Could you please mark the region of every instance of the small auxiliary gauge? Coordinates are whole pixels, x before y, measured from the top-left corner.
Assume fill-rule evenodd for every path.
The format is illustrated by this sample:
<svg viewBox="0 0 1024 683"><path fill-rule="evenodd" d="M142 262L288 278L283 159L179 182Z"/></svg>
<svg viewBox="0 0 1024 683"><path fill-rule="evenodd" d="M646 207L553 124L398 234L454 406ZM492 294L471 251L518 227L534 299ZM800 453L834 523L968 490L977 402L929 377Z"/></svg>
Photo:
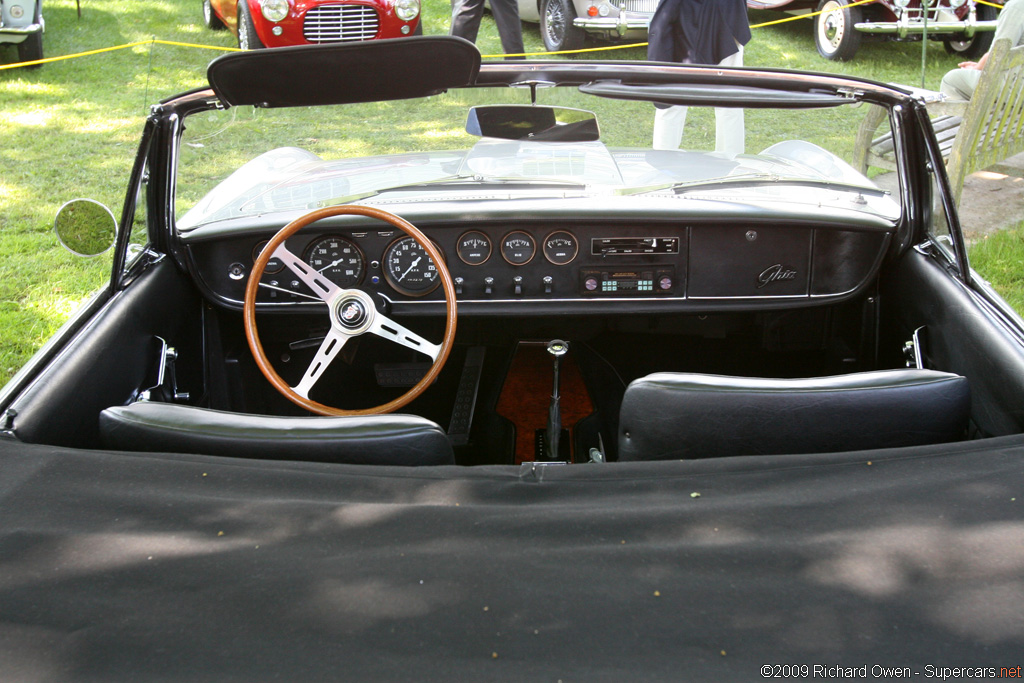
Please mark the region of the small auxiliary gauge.
<svg viewBox="0 0 1024 683"><path fill-rule="evenodd" d="M475 230L464 233L459 239L457 247L457 253L460 259L468 265L474 266L481 265L489 259L492 251L492 244L490 240L484 233Z"/></svg>
<svg viewBox="0 0 1024 683"><path fill-rule="evenodd" d="M390 286L399 292L412 296L422 296L431 292L440 284L439 274L433 261L422 247L414 238L407 236L394 241L386 251L383 265L385 278Z"/></svg>
<svg viewBox="0 0 1024 683"><path fill-rule="evenodd" d="M284 267L284 263L279 259L275 257L271 257L268 261L264 270L264 274L274 274L281 271ZM270 240L263 240L256 245L252 252L252 257L254 264Z"/></svg>
<svg viewBox="0 0 1024 683"><path fill-rule="evenodd" d="M501 253L504 259L509 263L516 266L523 265L531 261L535 255L537 246L533 237L524 231L520 230L516 230L509 233L503 238L501 246Z"/></svg>
<svg viewBox="0 0 1024 683"><path fill-rule="evenodd" d="M565 265L574 260L579 250L579 243L572 233L565 231L555 231L547 236L543 244L543 252L546 259L551 263L555 265Z"/></svg>

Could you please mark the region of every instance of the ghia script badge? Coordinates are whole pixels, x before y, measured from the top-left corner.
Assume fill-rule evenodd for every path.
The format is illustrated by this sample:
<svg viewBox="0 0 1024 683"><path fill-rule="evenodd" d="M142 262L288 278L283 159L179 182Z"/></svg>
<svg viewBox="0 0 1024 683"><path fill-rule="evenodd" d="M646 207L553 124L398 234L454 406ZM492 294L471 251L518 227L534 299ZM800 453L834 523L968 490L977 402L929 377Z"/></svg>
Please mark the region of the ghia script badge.
<svg viewBox="0 0 1024 683"><path fill-rule="evenodd" d="M774 282L795 280L797 273L796 271L785 267L780 264L776 264L769 267L760 273L757 279L758 282L757 289L760 289Z"/></svg>

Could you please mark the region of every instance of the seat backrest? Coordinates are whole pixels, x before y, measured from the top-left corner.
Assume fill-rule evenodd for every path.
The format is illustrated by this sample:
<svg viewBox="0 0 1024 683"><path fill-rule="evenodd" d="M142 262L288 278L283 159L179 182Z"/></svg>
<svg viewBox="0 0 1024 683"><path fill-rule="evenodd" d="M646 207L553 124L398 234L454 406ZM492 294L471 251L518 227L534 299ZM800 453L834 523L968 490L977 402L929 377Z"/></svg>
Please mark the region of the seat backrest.
<svg viewBox="0 0 1024 683"><path fill-rule="evenodd" d="M185 453L271 459L407 466L454 464L454 455L448 438L437 424L416 416L395 414L360 417L277 417L218 411L177 404L141 401L125 406L108 408L100 414L100 433L104 447L114 450Z"/></svg>
<svg viewBox="0 0 1024 683"><path fill-rule="evenodd" d="M808 379L769 379L695 374L657 373L635 380L627 387L620 411L618 447L619 461L699 458L740 455L834 452L940 443L962 439L966 433L970 407L969 385L965 377L936 371L911 369L869 372Z"/></svg>

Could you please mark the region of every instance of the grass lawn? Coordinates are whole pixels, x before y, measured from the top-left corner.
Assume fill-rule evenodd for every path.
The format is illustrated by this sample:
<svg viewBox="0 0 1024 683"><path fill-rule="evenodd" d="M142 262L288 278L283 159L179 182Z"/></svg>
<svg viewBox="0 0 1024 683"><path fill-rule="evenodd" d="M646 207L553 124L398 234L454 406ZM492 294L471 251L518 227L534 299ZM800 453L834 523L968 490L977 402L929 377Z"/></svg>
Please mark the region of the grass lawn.
<svg viewBox="0 0 1024 683"><path fill-rule="evenodd" d="M205 84L205 65L221 52L193 47L148 44L49 64L40 68L0 70L0 384L7 380L87 296L107 279L110 266L110 255L89 259L72 256L59 246L51 228L54 215L64 202L80 196L98 200L119 214L138 136L149 105L167 96ZM77 16L75 0L47 0L44 8L47 27L43 48L47 57L73 54L153 39L228 48L236 45L233 35L204 28L198 0L108 0L83 3L81 19ZM760 29L758 24L785 16L774 12L751 12L754 38L744 53L747 66L783 67L848 74L932 88L957 61L938 43L928 44L923 79L921 43L864 42L854 62L829 62L816 55L810 21L802 20ZM448 33L449 3L442 0L424 0L424 33ZM486 56L502 51L492 20L485 18L477 44ZM645 49L638 47L586 54L600 59L644 59ZM523 25L527 51L544 52L537 26ZM17 60L16 48L0 45L0 66ZM1009 272L1021 260L1010 256ZM1010 289L1021 289L1015 274Z"/></svg>

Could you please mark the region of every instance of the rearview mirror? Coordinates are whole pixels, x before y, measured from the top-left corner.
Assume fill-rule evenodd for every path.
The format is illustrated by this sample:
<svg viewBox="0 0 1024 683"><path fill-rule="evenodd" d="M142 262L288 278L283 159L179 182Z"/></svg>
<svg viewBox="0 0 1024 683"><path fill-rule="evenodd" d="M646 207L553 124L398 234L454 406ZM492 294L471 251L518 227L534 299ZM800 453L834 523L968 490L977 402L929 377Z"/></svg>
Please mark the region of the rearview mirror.
<svg viewBox="0 0 1024 683"><path fill-rule="evenodd" d="M595 113L579 109L533 105L490 105L474 107L470 110L465 130L472 135L510 140L526 140L568 142L578 142L597 141L600 135Z"/></svg>
<svg viewBox="0 0 1024 683"><path fill-rule="evenodd" d="M115 242L117 227L117 222L111 211L101 203L88 199L75 199L66 203L58 210L54 223L54 229L60 243L71 252L77 255L91 257L99 255L109 250Z"/></svg>

